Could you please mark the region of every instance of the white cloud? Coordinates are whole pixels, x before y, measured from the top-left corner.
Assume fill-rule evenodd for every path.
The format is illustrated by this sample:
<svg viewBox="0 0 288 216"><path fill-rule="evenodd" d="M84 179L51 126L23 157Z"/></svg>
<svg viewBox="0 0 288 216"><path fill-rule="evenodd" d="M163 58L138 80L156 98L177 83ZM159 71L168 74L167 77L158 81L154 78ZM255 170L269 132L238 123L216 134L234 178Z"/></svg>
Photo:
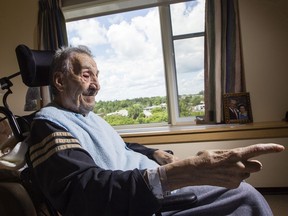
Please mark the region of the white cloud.
<svg viewBox="0 0 288 216"><path fill-rule="evenodd" d="M107 43L106 33L106 29L95 19L83 19L85 20L80 20L76 22L70 22L66 23L69 39L69 43L74 46L81 45L85 45L89 46L89 47Z"/></svg>
<svg viewBox="0 0 288 216"><path fill-rule="evenodd" d="M157 54L159 57L159 52L161 49L161 43L159 43L160 38L160 34L158 14L157 10L152 10L144 17L139 16L134 18L129 22L123 20L119 24L115 24L111 25L107 32L107 37L109 42L119 58L130 59L134 59L132 60L143 58L143 60L149 59L153 59Z"/></svg>
<svg viewBox="0 0 288 216"><path fill-rule="evenodd" d="M199 38L194 38L182 40L179 40L175 41L174 46L176 61L177 69L177 73L190 73L194 71L195 72L200 70L203 69L204 59L203 53L204 51L204 42L203 37Z"/></svg>
<svg viewBox="0 0 288 216"><path fill-rule="evenodd" d="M186 3L189 5L187 9L185 3L178 4L174 4L171 8L172 21L173 29L173 33L176 35L188 33L191 33L203 31L204 29L203 15L205 14L204 7L205 9L205 1L204 0L200 0L196 1L191 1L190 3Z"/></svg>
<svg viewBox="0 0 288 216"><path fill-rule="evenodd" d="M205 71L201 70L193 73L186 73L178 74L178 90L180 95L187 94L194 94L198 93L204 89L204 72Z"/></svg>

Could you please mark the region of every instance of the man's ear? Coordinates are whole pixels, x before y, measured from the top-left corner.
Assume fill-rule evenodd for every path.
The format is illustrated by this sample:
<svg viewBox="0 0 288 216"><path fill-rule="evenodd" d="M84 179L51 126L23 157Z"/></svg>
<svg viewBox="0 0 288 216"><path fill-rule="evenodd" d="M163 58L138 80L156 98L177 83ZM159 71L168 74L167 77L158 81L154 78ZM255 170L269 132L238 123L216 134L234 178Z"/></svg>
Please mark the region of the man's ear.
<svg viewBox="0 0 288 216"><path fill-rule="evenodd" d="M55 88L58 88L56 89L60 92L62 92L64 88L64 76L62 72L55 72L53 76L53 80Z"/></svg>

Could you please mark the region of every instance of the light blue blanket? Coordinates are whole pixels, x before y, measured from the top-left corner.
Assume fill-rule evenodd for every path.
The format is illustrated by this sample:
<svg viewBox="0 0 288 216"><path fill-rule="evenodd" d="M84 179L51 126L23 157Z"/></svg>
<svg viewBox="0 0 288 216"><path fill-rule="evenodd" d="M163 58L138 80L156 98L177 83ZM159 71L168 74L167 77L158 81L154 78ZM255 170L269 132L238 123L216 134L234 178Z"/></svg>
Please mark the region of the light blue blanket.
<svg viewBox="0 0 288 216"><path fill-rule="evenodd" d="M140 169L154 168L158 166L157 163L143 155L128 148L118 133L103 119L92 112L85 116L55 107L55 106L50 105L43 108L36 114L35 119L44 119L52 122L62 127L71 133L74 137L78 139L83 149L90 153L96 164L102 168L112 170L129 170L137 168Z"/></svg>

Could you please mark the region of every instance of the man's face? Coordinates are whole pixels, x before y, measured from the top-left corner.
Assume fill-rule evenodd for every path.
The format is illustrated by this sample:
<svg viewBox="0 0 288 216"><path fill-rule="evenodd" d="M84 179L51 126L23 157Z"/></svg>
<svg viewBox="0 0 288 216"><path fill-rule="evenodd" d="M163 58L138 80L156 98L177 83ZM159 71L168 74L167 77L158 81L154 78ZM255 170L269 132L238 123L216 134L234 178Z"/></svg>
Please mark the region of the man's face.
<svg viewBox="0 0 288 216"><path fill-rule="evenodd" d="M99 71L98 71L96 63L91 57L85 54L75 54L71 61L72 63L72 67L68 75L63 77L63 86L60 92L61 97L61 101L57 101L65 108L71 110L78 113L84 114L84 115L93 110L95 103L95 97L100 89L98 78Z"/></svg>
<svg viewBox="0 0 288 216"><path fill-rule="evenodd" d="M237 105L237 101L235 100L230 100L230 108L235 109Z"/></svg>

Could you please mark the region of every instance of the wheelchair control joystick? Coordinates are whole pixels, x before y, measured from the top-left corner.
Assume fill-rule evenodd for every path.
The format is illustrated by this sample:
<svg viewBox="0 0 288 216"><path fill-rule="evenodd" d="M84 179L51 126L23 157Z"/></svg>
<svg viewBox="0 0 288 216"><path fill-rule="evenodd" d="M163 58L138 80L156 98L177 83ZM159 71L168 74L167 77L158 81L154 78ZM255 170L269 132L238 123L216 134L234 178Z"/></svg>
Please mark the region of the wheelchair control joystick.
<svg viewBox="0 0 288 216"><path fill-rule="evenodd" d="M4 77L0 79L0 88L3 90L7 90L4 95L2 101L3 99L3 104L8 110L9 108L9 107L7 103L7 99L8 95L12 93L11 89L10 89L13 85L13 83L9 80L11 79L21 74L19 73L21 72L17 72L17 73L11 75L7 77Z"/></svg>

